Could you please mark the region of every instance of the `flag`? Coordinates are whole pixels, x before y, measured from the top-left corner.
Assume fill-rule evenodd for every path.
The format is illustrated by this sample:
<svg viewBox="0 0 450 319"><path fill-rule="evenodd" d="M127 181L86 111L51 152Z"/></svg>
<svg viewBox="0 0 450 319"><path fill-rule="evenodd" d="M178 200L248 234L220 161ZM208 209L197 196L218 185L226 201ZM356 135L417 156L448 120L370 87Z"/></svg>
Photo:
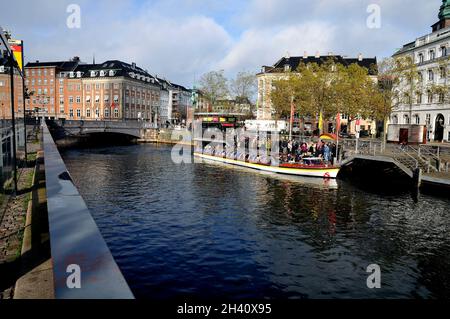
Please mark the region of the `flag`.
<svg viewBox="0 0 450 319"><path fill-rule="evenodd" d="M336 117L336 134L339 135L341 127L341 114L338 113Z"/></svg>
<svg viewBox="0 0 450 319"><path fill-rule="evenodd" d="M21 71L23 70L23 41L19 40L12 40L12 39L8 41L14 56L15 60L16 60Z"/></svg>
<svg viewBox="0 0 450 319"><path fill-rule="evenodd" d="M324 113L320 112L319 119L319 123L318 128L320 131L321 134L324 130L323 129L324 124L323 121L323 114Z"/></svg>

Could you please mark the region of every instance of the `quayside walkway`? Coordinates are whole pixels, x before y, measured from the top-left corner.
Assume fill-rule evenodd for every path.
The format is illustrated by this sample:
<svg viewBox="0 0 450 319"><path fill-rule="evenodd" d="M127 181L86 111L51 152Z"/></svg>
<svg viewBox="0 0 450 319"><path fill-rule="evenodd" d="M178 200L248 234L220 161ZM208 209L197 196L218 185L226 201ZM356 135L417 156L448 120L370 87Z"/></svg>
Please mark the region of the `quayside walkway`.
<svg viewBox="0 0 450 319"><path fill-rule="evenodd" d="M423 183L432 184L438 186L450 186L450 145L439 144L419 145L412 146L412 145L385 144L381 141L377 140L363 140L349 139L341 141L342 152L341 165L343 167L350 165L356 160L376 161L381 162L391 163L395 165L408 176L412 179L418 187Z"/></svg>

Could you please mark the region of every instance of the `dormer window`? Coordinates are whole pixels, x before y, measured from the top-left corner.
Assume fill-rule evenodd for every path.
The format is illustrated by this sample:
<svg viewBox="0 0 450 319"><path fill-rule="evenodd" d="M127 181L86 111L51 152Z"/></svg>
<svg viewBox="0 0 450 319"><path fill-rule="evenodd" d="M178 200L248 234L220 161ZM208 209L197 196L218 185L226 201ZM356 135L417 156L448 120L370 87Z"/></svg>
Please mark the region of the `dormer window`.
<svg viewBox="0 0 450 319"><path fill-rule="evenodd" d="M105 71L100 71L100 76L103 77L105 76Z"/></svg>
<svg viewBox="0 0 450 319"><path fill-rule="evenodd" d="M91 71L90 74L91 77L95 77L96 76L96 72L95 71Z"/></svg>
<svg viewBox="0 0 450 319"><path fill-rule="evenodd" d="M76 73L77 77L77 78L81 78L82 75L80 71L79 71Z"/></svg>
<svg viewBox="0 0 450 319"><path fill-rule="evenodd" d="M111 77L115 75L115 72L112 70L109 71L109 76L111 76Z"/></svg>
<svg viewBox="0 0 450 319"><path fill-rule="evenodd" d="M75 75L74 72L70 72L69 75L70 78L74 78Z"/></svg>

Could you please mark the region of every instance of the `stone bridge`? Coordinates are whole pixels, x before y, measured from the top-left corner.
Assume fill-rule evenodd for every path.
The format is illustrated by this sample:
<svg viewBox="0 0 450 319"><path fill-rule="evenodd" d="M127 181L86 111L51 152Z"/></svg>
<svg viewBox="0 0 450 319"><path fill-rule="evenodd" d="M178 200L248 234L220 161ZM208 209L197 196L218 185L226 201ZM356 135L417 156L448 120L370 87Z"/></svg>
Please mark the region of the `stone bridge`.
<svg viewBox="0 0 450 319"><path fill-rule="evenodd" d="M77 137L101 133L111 133L127 135L140 139L144 139L147 130L154 128L152 123L149 123L137 121L94 121L72 120L56 120L48 123L51 128L56 132L56 138L73 137Z"/></svg>

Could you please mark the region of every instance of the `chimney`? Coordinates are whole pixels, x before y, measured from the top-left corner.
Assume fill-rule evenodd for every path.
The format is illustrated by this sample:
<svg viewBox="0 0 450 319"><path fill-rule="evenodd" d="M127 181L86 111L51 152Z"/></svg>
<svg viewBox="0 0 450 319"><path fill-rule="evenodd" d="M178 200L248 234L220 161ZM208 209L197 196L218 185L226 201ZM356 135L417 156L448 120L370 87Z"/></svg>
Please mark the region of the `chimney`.
<svg viewBox="0 0 450 319"><path fill-rule="evenodd" d="M132 64L132 68L133 70L136 69L136 64L134 61Z"/></svg>
<svg viewBox="0 0 450 319"><path fill-rule="evenodd" d="M306 59L308 58L308 54L307 51L304 51L304 53L303 58Z"/></svg>
<svg viewBox="0 0 450 319"><path fill-rule="evenodd" d="M361 61L363 60L363 56L360 52L358 56L358 61L362 62Z"/></svg>
<svg viewBox="0 0 450 319"><path fill-rule="evenodd" d="M316 51L316 55L315 56L316 58L320 58L320 54L319 51Z"/></svg>

